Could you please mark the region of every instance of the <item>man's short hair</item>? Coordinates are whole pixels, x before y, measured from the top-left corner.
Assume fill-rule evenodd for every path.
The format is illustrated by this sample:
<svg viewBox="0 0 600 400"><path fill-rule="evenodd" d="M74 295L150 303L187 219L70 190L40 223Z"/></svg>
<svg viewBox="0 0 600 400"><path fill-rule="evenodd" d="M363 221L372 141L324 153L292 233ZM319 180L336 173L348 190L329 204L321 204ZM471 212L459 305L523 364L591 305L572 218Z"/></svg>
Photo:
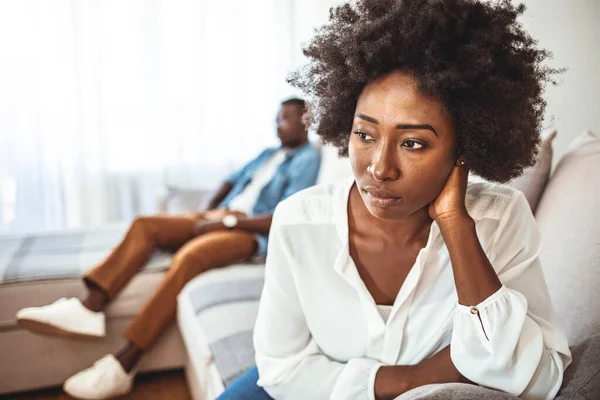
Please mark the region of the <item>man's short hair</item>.
<svg viewBox="0 0 600 400"><path fill-rule="evenodd" d="M298 107L302 112L303 114L306 110L306 101L302 99L298 98L291 98L282 102L281 105L294 105Z"/></svg>

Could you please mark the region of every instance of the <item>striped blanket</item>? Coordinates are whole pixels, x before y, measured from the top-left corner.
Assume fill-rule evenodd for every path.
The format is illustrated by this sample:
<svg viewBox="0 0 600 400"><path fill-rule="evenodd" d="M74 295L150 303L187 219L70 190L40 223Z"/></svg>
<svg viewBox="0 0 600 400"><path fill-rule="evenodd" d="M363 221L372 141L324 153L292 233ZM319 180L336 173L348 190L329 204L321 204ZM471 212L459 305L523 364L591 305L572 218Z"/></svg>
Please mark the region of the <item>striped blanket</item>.
<svg viewBox="0 0 600 400"><path fill-rule="evenodd" d="M0 235L0 284L15 283L36 280L77 278L104 258L123 237L128 225L116 225L99 229L87 230L70 230L17 235ZM145 267L144 271L158 271L166 269L170 263L171 255L163 252L157 251Z"/></svg>
<svg viewBox="0 0 600 400"><path fill-rule="evenodd" d="M219 270L211 271L197 277L186 286L178 298L179 308L179 325L185 345L192 361L199 365L206 362L206 348L209 353L209 357L216 366L224 387L229 386L239 375L255 365L253 341L253 331L264 280L264 264L239 264Z"/></svg>

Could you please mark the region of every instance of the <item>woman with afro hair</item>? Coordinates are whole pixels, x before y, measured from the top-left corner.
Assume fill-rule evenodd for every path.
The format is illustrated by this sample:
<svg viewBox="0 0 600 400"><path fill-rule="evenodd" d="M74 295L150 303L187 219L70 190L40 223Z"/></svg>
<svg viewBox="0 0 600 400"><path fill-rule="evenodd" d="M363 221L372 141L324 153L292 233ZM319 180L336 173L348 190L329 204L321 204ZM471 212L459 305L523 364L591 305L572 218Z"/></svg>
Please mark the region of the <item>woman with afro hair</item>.
<svg viewBox="0 0 600 400"><path fill-rule="evenodd" d="M350 158L354 176L349 180L307 189L279 204L272 224L263 292L254 333L257 367L244 374L220 398L340 400L393 399L415 387L433 383L464 382L525 398L553 399L571 359L566 336L552 308L538 256L540 236L528 204L521 192L491 183L468 183L469 172L493 182L506 183L534 163L544 109L543 88L557 71L543 64L550 54L540 49L516 19L525 9L508 1L460 0L361 0L330 9L330 22L320 29L304 51L310 63L292 76L291 82L312 97L318 135Z"/></svg>

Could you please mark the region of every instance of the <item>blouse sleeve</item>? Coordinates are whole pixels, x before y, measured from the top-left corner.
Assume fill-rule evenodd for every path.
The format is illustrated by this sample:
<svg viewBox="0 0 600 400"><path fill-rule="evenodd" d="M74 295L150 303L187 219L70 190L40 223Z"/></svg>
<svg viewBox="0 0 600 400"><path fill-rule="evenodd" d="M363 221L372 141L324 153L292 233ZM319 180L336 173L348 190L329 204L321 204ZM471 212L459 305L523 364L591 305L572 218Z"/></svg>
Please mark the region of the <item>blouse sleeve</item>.
<svg viewBox="0 0 600 400"><path fill-rule="evenodd" d="M451 342L451 357L458 370L467 378L480 385L501 390L526 399L553 399L562 383L564 369L572 362L566 336L553 309L539 260L540 236L535 221L522 192L516 192L501 219L487 254L503 286L496 292L479 304L466 306L459 304L454 319L454 327Z"/></svg>
<svg viewBox="0 0 600 400"><path fill-rule="evenodd" d="M331 359L321 353L308 328L297 293L293 271L296 267L291 245L286 236L286 231L279 226L281 207L277 207L270 233L269 247L265 273L265 283L260 303L254 334L254 341L259 379L258 384L264 388L270 396L276 399L297 400L311 399L346 400L374 400L374 387L375 375L380 365L377 361L365 358L352 359L345 364Z"/></svg>

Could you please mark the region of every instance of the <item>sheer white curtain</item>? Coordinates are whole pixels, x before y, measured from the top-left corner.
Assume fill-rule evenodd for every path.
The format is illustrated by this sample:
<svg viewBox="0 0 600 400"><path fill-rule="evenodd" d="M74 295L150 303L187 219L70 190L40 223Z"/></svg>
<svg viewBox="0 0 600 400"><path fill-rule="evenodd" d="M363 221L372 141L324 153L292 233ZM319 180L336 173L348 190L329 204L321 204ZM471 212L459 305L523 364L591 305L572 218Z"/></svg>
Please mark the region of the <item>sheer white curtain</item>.
<svg viewBox="0 0 600 400"><path fill-rule="evenodd" d="M155 212L156 194L185 171L191 187L213 187L228 173L252 157L265 146L276 143L273 124L279 100L294 93L285 83L285 76L295 66L299 45L294 38L293 0L146 0L128 1L106 0L71 1L63 0L0 0L0 232L14 232L92 226L131 218L137 214Z"/></svg>

